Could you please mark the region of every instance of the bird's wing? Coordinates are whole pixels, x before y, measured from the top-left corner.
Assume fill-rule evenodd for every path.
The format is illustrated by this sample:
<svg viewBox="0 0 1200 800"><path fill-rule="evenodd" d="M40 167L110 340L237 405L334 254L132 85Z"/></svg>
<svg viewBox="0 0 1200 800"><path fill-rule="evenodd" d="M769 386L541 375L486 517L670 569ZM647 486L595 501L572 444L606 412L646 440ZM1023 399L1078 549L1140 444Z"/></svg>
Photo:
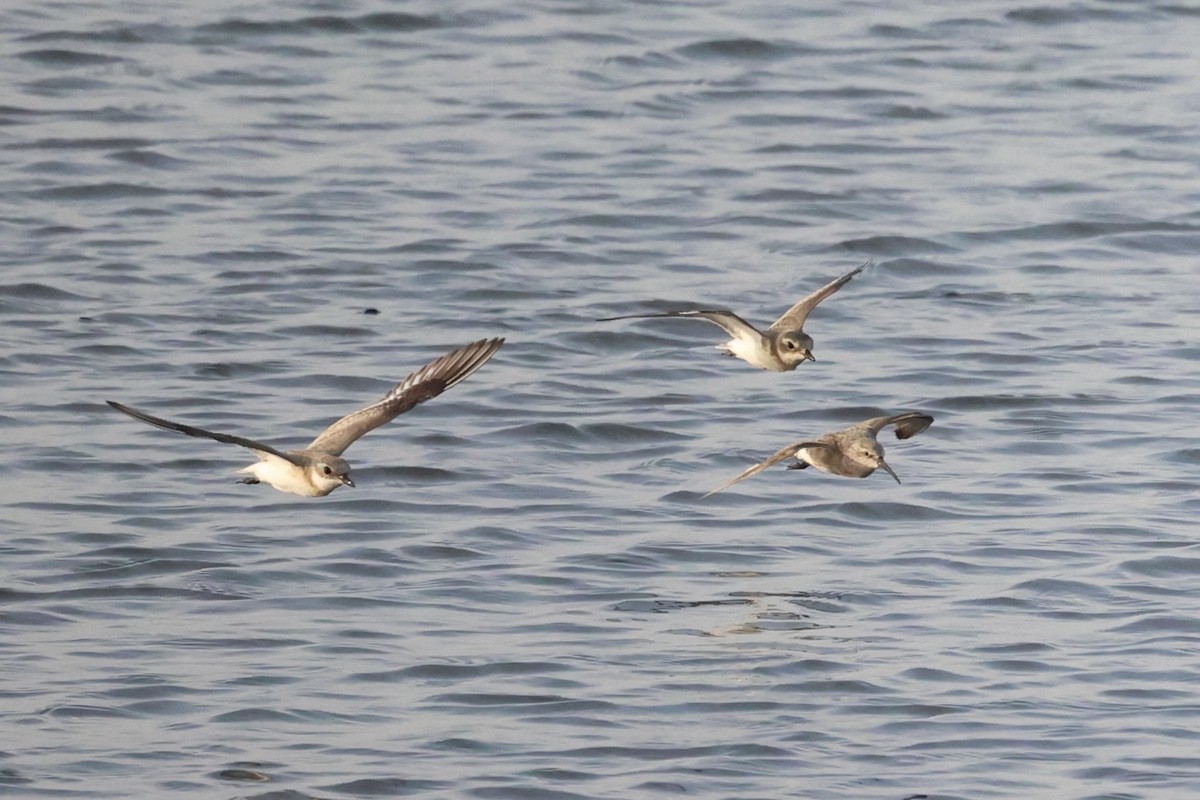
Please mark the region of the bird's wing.
<svg viewBox="0 0 1200 800"><path fill-rule="evenodd" d="M111 400L106 402L115 409L158 428L180 432L193 437L206 438L225 443L235 444L255 452L269 454L283 459L298 466L304 465L296 456L283 452L263 443L233 435L214 432L157 417Z"/></svg>
<svg viewBox="0 0 1200 800"><path fill-rule="evenodd" d="M731 311L722 309L701 309L655 313L624 315L600 319L597 321L608 321L639 318L697 318L709 321L721 327L733 338L747 338L752 341L760 340L762 334L748 322Z"/></svg>
<svg viewBox="0 0 1200 800"><path fill-rule="evenodd" d="M873 263L869 261L848 273L827 283L795 304L776 321L771 325L770 330L775 331L794 331L801 330L807 318L815 307L865 269Z"/></svg>
<svg viewBox="0 0 1200 800"><path fill-rule="evenodd" d="M863 428L867 429L876 434L884 428L890 425L895 425L895 432L897 439L908 439L926 430L932 423L934 419L931 415L915 411L909 411L894 415L878 417L867 420L859 424Z"/></svg>
<svg viewBox="0 0 1200 800"><path fill-rule="evenodd" d="M419 404L435 397L467 377L489 360L504 343L503 337L474 342L433 360L401 381L381 399L371 405L347 415L336 421L319 434L307 448L339 456L355 441L368 432L388 422Z"/></svg>
<svg viewBox="0 0 1200 800"><path fill-rule="evenodd" d="M701 499L704 499L725 489L737 483L761 472L769 467L795 455L801 450L809 448L831 448L835 447L829 443L819 442L803 441L788 445L760 463L749 468L741 473L731 480L704 495Z"/></svg>

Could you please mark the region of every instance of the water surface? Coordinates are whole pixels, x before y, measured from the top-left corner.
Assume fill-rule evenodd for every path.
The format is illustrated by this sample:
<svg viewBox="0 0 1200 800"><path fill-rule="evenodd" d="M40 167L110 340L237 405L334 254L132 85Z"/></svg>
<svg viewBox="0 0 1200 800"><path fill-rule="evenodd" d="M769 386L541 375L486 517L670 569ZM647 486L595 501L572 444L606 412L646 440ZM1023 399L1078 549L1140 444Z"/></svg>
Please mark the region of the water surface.
<svg viewBox="0 0 1200 800"><path fill-rule="evenodd" d="M1197 12L1180 4L849 3L698 3L407 4L367 2L28 5L0 13L0 45L8 67L2 122L0 422L7 440L0 563L0 785L11 797L446 798L1189 798L1200 783L1196 409L1198 405ZM103 405L112 398L182 421L294 447L435 356L476 338L507 336L499 356L462 385L360 441L349 453L358 485L315 502L233 482L247 452L142 426ZM818 362L778 376L717 355L718 328L686 319L597 323L598 317L668 308L727 306L764 325L819 284L870 259L875 264L810 317ZM884 442L903 483L773 469L705 501L701 495L787 443L909 407L938 419L920 438Z"/></svg>

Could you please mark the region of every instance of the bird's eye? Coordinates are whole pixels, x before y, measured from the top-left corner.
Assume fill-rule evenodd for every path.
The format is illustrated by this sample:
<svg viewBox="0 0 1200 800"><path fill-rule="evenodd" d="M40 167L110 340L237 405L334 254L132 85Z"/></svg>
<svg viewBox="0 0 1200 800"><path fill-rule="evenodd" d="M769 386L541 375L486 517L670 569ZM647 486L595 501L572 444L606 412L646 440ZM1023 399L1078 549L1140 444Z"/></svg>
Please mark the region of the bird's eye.
<svg viewBox="0 0 1200 800"><path fill-rule="evenodd" d="M794 350L796 349L796 345L793 341L788 341L784 342L789 350Z"/></svg>
<svg viewBox="0 0 1200 800"><path fill-rule="evenodd" d="M323 473L326 475L330 475L332 472L332 468L327 465L323 465Z"/></svg>

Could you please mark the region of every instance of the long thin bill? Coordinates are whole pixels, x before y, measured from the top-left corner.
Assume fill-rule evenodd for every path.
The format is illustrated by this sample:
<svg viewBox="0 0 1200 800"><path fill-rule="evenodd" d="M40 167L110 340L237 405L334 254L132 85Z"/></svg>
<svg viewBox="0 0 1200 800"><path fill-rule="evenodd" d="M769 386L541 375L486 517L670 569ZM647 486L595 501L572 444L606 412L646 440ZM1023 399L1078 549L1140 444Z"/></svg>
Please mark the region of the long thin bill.
<svg viewBox="0 0 1200 800"><path fill-rule="evenodd" d="M895 479L898 484L902 483L901 482L897 475L889 465L881 458L878 465L882 468Z"/></svg>

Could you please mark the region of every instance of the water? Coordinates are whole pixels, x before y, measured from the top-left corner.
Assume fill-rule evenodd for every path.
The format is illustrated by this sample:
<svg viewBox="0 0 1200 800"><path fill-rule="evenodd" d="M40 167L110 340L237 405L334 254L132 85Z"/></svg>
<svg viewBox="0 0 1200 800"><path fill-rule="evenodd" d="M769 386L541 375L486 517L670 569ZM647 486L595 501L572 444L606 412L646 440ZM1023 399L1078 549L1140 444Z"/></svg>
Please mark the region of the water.
<svg viewBox="0 0 1200 800"><path fill-rule="evenodd" d="M447 798L1193 798L1200 783L1196 407L1199 75L1196 9L1168 3L734 3L391 4L379 3L30 4L0 12L4 58L0 417L6 439L0 573L0 787L10 797ZM246 452L151 429L106 408L105 398L292 448L437 354L492 334L510 339L496 359L462 385L365 438L348 452L358 485L315 502L233 482ZM725 305L764 324L813 287L870 258L876 265L819 308L808 324L819 362L776 376L715 353L722 332L695 320L595 323L597 317L668 307ZM934 427L907 443L883 439L903 486L881 473L860 481L775 468L701 503L699 496L787 443L909 407L935 414Z"/></svg>

